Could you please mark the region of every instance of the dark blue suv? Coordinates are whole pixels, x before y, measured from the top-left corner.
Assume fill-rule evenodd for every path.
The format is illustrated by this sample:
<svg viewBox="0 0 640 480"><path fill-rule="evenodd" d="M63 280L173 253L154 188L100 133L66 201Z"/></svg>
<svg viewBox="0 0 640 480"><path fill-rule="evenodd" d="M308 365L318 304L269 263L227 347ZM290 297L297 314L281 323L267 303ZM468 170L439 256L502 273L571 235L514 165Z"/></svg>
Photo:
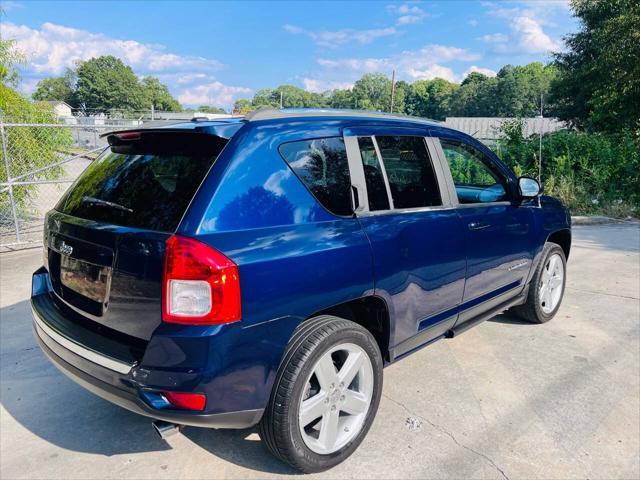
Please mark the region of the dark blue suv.
<svg viewBox="0 0 640 480"><path fill-rule="evenodd" d="M544 323L555 315L563 295L571 237L569 212L556 200L542 195L535 179L517 177L480 142L435 122L370 113L331 111L259 111L246 117L219 121L195 121L166 127L109 133L109 147L83 173L46 218L43 267L34 273L31 299L36 337L51 361L75 381L105 399L151 418L163 437L186 425L219 428L245 428L259 424L261 437L271 453L307 473L327 469L348 457L363 440L377 411L381 393L383 367L436 340L451 337L507 309L531 322Z"/></svg>

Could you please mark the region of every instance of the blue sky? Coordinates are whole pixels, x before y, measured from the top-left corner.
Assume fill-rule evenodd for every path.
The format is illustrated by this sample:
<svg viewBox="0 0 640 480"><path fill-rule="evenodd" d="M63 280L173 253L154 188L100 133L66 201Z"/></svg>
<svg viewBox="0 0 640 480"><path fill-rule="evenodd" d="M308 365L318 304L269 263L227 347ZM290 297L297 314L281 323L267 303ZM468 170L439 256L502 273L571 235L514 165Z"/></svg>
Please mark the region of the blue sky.
<svg viewBox="0 0 640 480"><path fill-rule="evenodd" d="M188 105L212 104L228 108L237 97L250 97L256 89L288 83L313 91L348 87L366 72L381 72L390 75L394 67L400 79L410 81L440 77L459 82L472 70L493 74L504 64L523 64L535 60L548 61L550 52L562 49L561 37L577 29L566 0L382 2L302 2L108 1L66 1L3 0L5 15L0 26L3 39L14 38L29 59L23 69L22 91L30 94L39 78L58 75L75 61L108 54L116 55L132 66L139 76L152 75L159 77L182 103Z"/></svg>

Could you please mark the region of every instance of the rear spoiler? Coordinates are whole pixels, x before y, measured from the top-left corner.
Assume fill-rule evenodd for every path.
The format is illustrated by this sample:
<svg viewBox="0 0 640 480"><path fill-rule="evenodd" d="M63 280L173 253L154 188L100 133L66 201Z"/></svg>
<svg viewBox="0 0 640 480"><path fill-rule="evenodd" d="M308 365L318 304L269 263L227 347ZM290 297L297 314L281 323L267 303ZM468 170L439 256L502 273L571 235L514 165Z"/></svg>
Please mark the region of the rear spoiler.
<svg viewBox="0 0 640 480"><path fill-rule="evenodd" d="M229 139L198 129L174 128L147 128L149 129L126 130L109 132L100 136L106 137L113 153L132 154L163 153L185 153L198 154L210 149L219 152Z"/></svg>
<svg viewBox="0 0 640 480"><path fill-rule="evenodd" d="M104 137L119 136L121 137L129 135L133 138L135 133L143 134L150 133L155 133L159 134L170 133L176 134L181 133L185 134L194 133L215 136L227 140L231 138L234 134L244 126L245 121L235 121L233 122L227 122L209 123L205 125L198 125L197 122L185 124L185 127L170 127L142 128L122 130L112 131L101 134L100 137Z"/></svg>

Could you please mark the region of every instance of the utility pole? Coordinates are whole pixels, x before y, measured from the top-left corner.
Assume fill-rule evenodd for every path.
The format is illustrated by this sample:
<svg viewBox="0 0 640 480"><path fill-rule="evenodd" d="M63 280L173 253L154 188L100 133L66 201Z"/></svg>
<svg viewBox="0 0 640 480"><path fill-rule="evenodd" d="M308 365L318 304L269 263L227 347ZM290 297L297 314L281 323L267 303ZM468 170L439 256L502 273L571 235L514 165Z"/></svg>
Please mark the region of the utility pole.
<svg viewBox="0 0 640 480"><path fill-rule="evenodd" d="M542 173L542 148L543 126L543 94L541 91L540 96L540 124L539 147L539 165L538 180L540 184L542 183L541 179Z"/></svg>
<svg viewBox="0 0 640 480"><path fill-rule="evenodd" d="M390 112L391 113L393 113L394 106L395 88L395 68L392 72L392 78L391 93Z"/></svg>
<svg viewBox="0 0 640 480"><path fill-rule="evenodd" d="M283 107L283 92L281 89L280 94L280 109L284 108Z"/></svg>
<svg viewBox="0 0 640 480"><path fill-rule="evenodd" d="M155 110L154 112L154 105L152 102L151 107L151 120L152 122L155 118L154 117Z"/></svg>

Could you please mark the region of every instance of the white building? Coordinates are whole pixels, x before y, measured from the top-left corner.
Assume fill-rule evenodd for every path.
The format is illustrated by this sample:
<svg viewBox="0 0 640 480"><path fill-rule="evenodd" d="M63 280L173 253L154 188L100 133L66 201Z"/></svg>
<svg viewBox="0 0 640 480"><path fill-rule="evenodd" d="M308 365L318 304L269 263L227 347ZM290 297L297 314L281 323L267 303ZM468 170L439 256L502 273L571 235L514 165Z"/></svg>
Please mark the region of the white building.
<svg viewBox="0 0 640 480"><path fill-rule="evenodd" d="M444 122L446 126L466 133L486 143L494 143L501 137L500 128L503 123L507 121L512 121L516 118L504 117L447 117ZM524 123L524 129L523 134L524 138L538 135L542 132L543 135L568 128L567 124L555 118L546 118L534 117L534 118L521 118Z"/></svg>
<svg viewBox="0 0 640 480"><path fill-rule="evenodd" d="M63 120L66 123L75 123L74 118L72 114L72 107L63 101L46 101L52 108L54 113L59 120Z"/></svg>

